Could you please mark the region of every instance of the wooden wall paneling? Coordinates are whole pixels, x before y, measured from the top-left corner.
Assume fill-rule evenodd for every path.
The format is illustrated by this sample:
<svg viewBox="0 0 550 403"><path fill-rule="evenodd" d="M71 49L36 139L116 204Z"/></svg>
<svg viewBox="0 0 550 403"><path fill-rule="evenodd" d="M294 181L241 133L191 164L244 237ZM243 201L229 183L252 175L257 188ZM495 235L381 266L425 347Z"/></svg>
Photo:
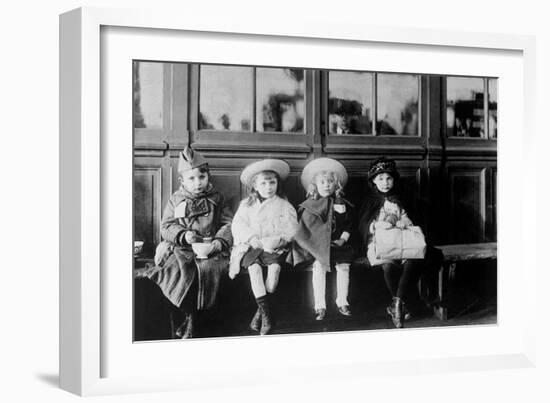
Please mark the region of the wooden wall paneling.
<svg viewBox="0 0 550 403"><path fill-rule="evenodd" d="M465 243L484 242L486 238L485 235L485 228L487 207L486 192L486 167L479 167L471 166L469 167L449 167L448 173L449 183L449 188L448 192L449 200L449 211L450 215L449 238L450 242L455 243Z"/></svg>
<svg viewBox="0 0 550 403"><path fill-rule="evenodd" d="M140 164L136 164L134 171L133 213L134 221L134 240L141 240L145 242L143 252L144 256L149 257L153 257L155 247L160 241L160 225L162 206L161 207L162 181L162 168L159 166L149 166Z"/></svg>
<svg viewBox="0 0 550 403"><path fill-rule="evenodd" d="M407 166L399 166L400 178L398 182L399 190L403 198L403 202L411 211L409 212L415 224L424 227L425 222L424 213L424 207L422 201L422 172L423 170L421 166L412 164Z"/></svg>
<svg viewBox="0 0 550 403"><path fill-rule="evenodd" d="M240 172L217 169L211 169L211 182L216 189L225 197L226 201L231 207L233 213L235 213L241 200L244 198L245 194L241 188L240 179Z"/></svg>
<svg viewBox="0 0 550 403"><path fill-rule="evenodd" d="M423 183L422 199L425 215L425 225L424 230L429 239L432 244L444 244L448 236L449 218L450 220L448 205L449 201L447 195L447 187L444 179L442 161L440 160L429 159L427 163L427 167L425 171L425 179Z"/></svg>
<svg viewBox="0 0 550 403"><path fill-rule="evenodd" d="M491 242L497 241L497 219L496 212L497 190L497 171L496 167L489 167L486 172L487 177L486 194L487 205L486 220L485 230L486 236L486 241Z"/></svg>

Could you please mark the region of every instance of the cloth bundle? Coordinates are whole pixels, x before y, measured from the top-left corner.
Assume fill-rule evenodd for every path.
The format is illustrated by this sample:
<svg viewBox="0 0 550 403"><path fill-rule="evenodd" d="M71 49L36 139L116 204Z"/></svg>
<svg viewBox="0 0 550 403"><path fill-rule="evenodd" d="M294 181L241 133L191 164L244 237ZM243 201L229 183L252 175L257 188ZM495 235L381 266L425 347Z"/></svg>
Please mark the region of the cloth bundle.
<svg viewBox="0 0 550 403"><path fill-rule="evenodd" d="M374 236L374 245L376 258L381 259L420 259L424 258L426 250L426 242L424 236L420 227L416 226L410 226L404 229L397 228L383 229L376 229Z"/></svg>

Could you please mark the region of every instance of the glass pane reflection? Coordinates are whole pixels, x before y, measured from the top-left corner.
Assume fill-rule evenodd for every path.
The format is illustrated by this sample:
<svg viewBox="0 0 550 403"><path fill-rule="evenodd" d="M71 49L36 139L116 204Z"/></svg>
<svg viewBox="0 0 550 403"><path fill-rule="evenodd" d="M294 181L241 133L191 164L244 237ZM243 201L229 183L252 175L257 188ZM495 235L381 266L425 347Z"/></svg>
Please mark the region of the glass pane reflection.
<svg viewBox="0 0 550 403"><path fill-rule="evenodd" d="M252 131L252 108L253 82L252 77L253 69L249 67L217 66L201 65L200 70L200 84L199 129L227 130L236 131Z"/></svg>
<svg viewBox="0 0 550 403"><path fill-rule="evenodd" d="M418 113L419 87L418 76L414 75L396 74L377 74L377 134L382 135L418 135Z"/></svg>
<svg viewBox="0 0 550 403"><path fill-rule="evenodd" d="M163 63L143 62L136 62L133 71L133 112L134 128L161 128L163 116L162 112L163 102Z"/></svg>
<svg viewBox="0 0 550 403"><path fill-rule="evenodd" d="M372 134L372 105L373 77L372 73L346 72L331 71L329 74L328 129L330 134Z"/></svg>
<svg viewBox="0 0 550 403"><path fill-rule="evenodd" d="M296 69L266 68L257 68L256 73L256 89L257 93L256 110L256 130L259 132L304 132L304 70Z"/></svg>
<svg viewBox="0 0 550 403"><path fill-rule="evenodd" d="M484 89L483 78L447 77L447 103L446 110L447 130L448 136L467 137L483 137L484 117Z"/></svg>
<svg viewBox="0 0 550 403"><path fill-rule="evenodd" d="M488 115L489 123L489 138L497 138L497 115L498 93L498 83L497 79L488 79Z"/></svg>

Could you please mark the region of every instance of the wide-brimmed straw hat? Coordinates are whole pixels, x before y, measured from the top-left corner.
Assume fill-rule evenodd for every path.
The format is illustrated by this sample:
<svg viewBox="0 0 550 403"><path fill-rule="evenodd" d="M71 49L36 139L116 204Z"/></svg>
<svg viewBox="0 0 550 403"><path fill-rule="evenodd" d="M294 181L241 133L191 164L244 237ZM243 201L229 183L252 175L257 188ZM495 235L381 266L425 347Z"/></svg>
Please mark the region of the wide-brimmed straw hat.
<svg viewBox="0 0 550 403"><path fill-rule="evenodd" d="M368 173L368 177L369 181L374 179L377 175L383 173L387 173L391 175L395 180L399 179L399 174L397 170L396 164L394 160L385 157L381 157L373 161L370 165Z"/></svg>
<svg viewBox="0 0 550 403"><path fill-rule="evenodd" d="M346 170L344 166L338 161L330 158L322 157L323 158L318 158L308 163L304 168L301 177L303 187L307 190L313 179L317 173L327 171L334 172L343 188L346 184L348 179L348 175Z"/></svg>
<svg viewBox="0 0 550 403"><path fill-rule="evenodd" d="M245 167L241 174L240 179L242 183L248 186L251 186L251 181L254 176L259 173L265 171L271 171L277 173L281 180L285 180L288 176L290 172L290 168L288 164L284 161L279 159L265 159L250 164Z"/></svg>

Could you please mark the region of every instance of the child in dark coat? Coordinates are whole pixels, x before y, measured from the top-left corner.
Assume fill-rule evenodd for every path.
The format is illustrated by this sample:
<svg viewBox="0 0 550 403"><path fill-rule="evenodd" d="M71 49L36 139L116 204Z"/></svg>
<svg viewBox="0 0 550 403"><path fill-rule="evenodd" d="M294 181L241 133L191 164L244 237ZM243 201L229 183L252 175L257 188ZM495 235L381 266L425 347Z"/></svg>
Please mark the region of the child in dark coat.
<svg viewBox="0 0 550 403"><path fill-rule="evenodd" d="M412 282L416 279L425 263L420 259L414 259L394 260L377 258L374 245L374 235L377 230L383 230L395 227L403 229L413 225L411 220L397 192L397 183L399 175L394 161L383 157L373 161L368 172L368 178L370 189L360 213L359 230L362 236L363 244L366 248L369 262L372 266L382 266L386 285L392 296L392 304L386 308L395 326L399 328L403 326L403 320L408 318L409 314L405 307L403 300Z"/></svg>
<svg viewBox="0 0 550 403"><path fill-rule="evenodd" d="M345 316L352 316L348 300L349 276L350 267L354 254L353 248L348 243L352 230L352 205L343 198L343 190L348 178L345 168L340 162L329 158L319 158L308 163L302 173L302 184L307 192L307 198L299 207L299 224L295 239L298 246L295 250L293 263L298 264L305 261L312 262L312 281L314 300L315 320L323 320L326 314L326 303L325 299L326 283L326 274L334 266L336 270L337 294L336 302L339 313Z"/></svg>
<svg viewBox="0 0 550 403"><path fill-rule="evenodd" d="M168 299L183 311L185 317L183 322L176 331L176 336L184 338L192 338L195 330L195 316L197 311L211 308L215 304L221 281L228 274L229 254L232 244L231 223L233 215L222 194L215 190L210 181L210 175L207 162L201 155L186 147L180 155L178 168L180 187L170 198L164 211L161 224L161 235L163 240L157 247L155 258L155 266L144 274L157 284ZM206 258L198 258L192 247L194 243L212 240Z"/></svg>

